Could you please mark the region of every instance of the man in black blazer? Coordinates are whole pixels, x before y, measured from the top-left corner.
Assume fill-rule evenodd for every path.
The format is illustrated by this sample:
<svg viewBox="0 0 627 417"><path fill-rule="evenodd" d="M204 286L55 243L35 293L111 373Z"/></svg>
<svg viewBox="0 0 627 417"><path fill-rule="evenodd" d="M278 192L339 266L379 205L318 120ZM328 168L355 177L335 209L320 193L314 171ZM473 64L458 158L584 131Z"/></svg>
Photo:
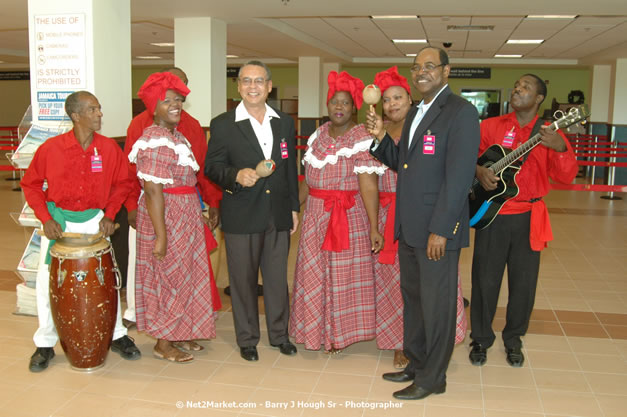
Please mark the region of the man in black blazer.
<svg viewBox="0 0 627 417"><path fill-rule="evenodd" d="M414 382L406 388L394 393L394 397L401 399L422 399L433 393L440 394L446 390L446 371L454 347L458 266L460 249L469 245L468 192L473 179L480 136L477 110L470 103L452 93L447 83L450 70L448 57L445 50L426 46L417 56L411 69L412 82L424 99L408 113L398 146L385 131L381 118L373 112L367 114L367 126L375 138L371 150L372 155L398 173L395 227L395 238L399 240L399 255L401 275L401 288L404 304L404 353L411 361L404 371L384 374L384 379L396 382Z"/></svg>
<svg viewBox="0 0 627 417"><path fill-rule="evenodd" d="M291 355L296 354L296 348L288 339L289 305L287 279L287 264L290 236L297 228L299 205L294 121L290 116L268 106L266 100L272 88L271 72L261 61L251 61L240 68L237 87L243 101L234 110L221 114L211 121L208 148L205 164L205 173L209 179L223 188L224 194L220 209L228 264L235 331L242 358L251 361L258 360L257 346L260 336L258 310L257 281L260 268L263 278L266 321L271 345L280 349L281 353ZM261 179L255 170L259 161L271 159L277 164L274 173Z"/></svg>

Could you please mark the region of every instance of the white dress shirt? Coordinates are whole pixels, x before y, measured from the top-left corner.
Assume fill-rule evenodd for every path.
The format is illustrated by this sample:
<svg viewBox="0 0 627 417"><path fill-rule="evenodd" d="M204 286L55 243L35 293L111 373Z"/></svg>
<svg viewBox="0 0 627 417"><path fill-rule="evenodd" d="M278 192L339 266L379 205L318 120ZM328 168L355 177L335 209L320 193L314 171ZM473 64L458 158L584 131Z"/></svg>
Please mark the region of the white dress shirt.
<svg viewBox="0 0 627 417"><path fill-rule="evenodd" d="M414 118L410 127L409 137L408 148L410 147L416 130L420 123L431 106L435 101L439 95L449 84L445 84L438 92L432 100L427 104L424 103L424 100L420 102L418 106L418 110Z"/></svg>
<svg viewBox="0 0 627 417"><path fill-rule="evenodd" d="M235 121L237 122L249 119L252 126L263 153L265 159L271 159L273 144L273 135L270 120L272 118L281 118L269 105L265 104L266 109L262 123L261 123L254 117L249 114L243 102L240 102L236 108L235 113Z"/></svg>

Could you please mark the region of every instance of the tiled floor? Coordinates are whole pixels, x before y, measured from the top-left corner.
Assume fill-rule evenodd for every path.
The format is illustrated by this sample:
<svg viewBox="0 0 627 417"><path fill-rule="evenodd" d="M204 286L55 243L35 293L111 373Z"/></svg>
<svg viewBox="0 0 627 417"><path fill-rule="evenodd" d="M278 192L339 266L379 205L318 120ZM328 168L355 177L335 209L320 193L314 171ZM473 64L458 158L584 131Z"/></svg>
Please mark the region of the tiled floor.
<svg viewBox="0 0 627 417"><path fill-rule="evenodd" d="M27 370L28 360L34 349L32 335L36 327L36 318L12 315L15 305L15 286L19 281L13 272L30 232L14 224L7 214L21 209L21 194L9 190L14 184L0 177L0 229L0 409L0 416L52 416L56 417L145 416L337 416L550 417L559 416L620 417L627 415L627 224L627 201L602 201L597 193L554 191L547 200L551 213L555 240L543 254L536 306L528 335L524 338L525 366L517 370L507 365L503 349L498 343L489 351L488 363L483 367L474 367L468 363L468 339L456 348L449 368L447 393L416 402L394 402L390 394L404 385L382 381L380 374L391 370L391 352L377 350L373 342L355 344L338 356L306 351L300 345L297 357L285 357L269 346L264 332L259 350L261 359L258 363L247 363L240 358L235 342L228 296L222 298L225 305L218 321L218 338L202 344L206 347L193 364L179 365L154 358L151 353L154 341L145 335L130 331L144 355L140 361L128 362L111 352L104 368L91 374L71 371L59 345L49 369L38 375ZM471 250L464 250L461 259L462 287L469 295ZM215 258L219 287L225 287L228 275L222 253ZM495 322L495 329L503 328L504 308L500 307ZM507 286L504 282L499 306L504 306L507 299ZM292 243L290 269L293 273L296 243ZM235 404L240 408L216 407Z"/></svg>

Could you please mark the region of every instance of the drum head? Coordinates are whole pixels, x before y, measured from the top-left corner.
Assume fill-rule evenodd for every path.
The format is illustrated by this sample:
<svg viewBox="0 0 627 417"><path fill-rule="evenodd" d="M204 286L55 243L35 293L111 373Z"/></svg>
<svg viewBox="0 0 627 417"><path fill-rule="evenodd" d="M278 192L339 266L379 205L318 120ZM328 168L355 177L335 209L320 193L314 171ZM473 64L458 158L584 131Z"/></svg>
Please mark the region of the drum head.
<svg viewBox="0 0 627 417"><path fill-rule="evenodd" d="M84 238L70 238L66 237L57 240L50 250L50 256L68 258L79 258L91 256L95 253L102 252L106 252L110 251L111 246L109 241L105 238L101 238L93 242L88 242L88 239Z"/></svg>

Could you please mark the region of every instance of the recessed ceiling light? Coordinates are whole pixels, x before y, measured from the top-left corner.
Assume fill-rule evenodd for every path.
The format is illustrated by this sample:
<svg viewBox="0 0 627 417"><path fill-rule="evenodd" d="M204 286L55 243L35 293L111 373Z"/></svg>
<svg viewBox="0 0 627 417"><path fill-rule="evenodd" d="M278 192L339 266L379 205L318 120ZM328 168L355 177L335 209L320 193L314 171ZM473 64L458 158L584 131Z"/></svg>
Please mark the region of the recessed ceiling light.
<svg viewBox="0 0 627 417"><path fill-rule="evenodd" d="M239 56L235 55L226 55L226 58L239 58Z"/></svg>
<svg viewBox="0 0 627 417"><path fill-rule="evenodd" d="M448 31L493 31L494 27L494 25L448 25L447 28Z"/></svg>
<svg viewBox="0 0 627 417"><path fill-rule="evenodd" d="M160 56L136 56L137 59L149 60L162 59Z"/></svg>
<svg viewBox="0 0 627 417"><path fill-rule="evenodd" d="M373 19L416 19L419 17L416 15L372 15L374 16L369 16Z"/></svg>
<svg viewBox="0 0 627 417"><path fill-rule="evenodd" d="M150 43L150 45L160 47L173 47L175 46L174 42L163 42L161 43Z"/></svg>
<svg viewBox="0 0 627 417"><path fill-rule="evenodd" d="M493 56L496 58L522 58L522 55L520 54L497 54Z"/></svg>
<svg viewBox="0 0 627 417"><path fill-rule="evenodd" d="M417 53L408 53L404 55L406 55L406 57L416 57L417 55Z"/></svg>
<svg viewBox="0 0 627 417"><path fill-rule="evenodd" d="M395 43L427 43L427 40L425 39L393 39L392 41Z"/></svg>
<svg viewBox="0 0 627 417"><path fill-rule="evenodd" d="M519 40L515 39L514 39L507 40L506 44L540 44L545 40L539 39L521 39Z"/></svg>
<svg viewBox="0 0 627 417"><path fill-rule="evenodd" d="M526 19L573 19L577 17L577 15L527 15Z"/></svg>

